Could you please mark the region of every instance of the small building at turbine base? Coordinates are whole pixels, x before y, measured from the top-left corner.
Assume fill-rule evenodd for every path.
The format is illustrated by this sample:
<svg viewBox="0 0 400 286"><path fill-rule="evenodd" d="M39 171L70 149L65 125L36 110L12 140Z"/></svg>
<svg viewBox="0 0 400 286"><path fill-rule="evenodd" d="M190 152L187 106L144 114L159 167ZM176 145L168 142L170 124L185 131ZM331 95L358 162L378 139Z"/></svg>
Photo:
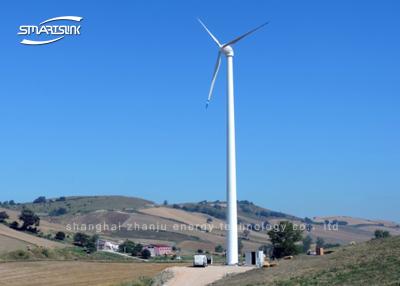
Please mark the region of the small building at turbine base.
<svg viewBox="0 0 400 286"><path fill-rule="evenodd" d="M250 266L252 266L263 267L264 263L265 256L262 250L257 250L259 251L249 251L245 253L245 265Z"/></svg>

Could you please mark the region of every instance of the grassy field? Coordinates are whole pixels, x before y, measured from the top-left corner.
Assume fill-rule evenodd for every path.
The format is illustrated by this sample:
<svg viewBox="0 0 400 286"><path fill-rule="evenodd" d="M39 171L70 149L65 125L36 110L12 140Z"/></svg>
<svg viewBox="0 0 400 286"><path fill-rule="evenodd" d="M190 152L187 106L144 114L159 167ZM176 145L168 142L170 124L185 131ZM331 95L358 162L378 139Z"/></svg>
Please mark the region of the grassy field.
<svg viewBox="0 0 400 286"><path fill-rule="evenodd" d="M83 248L71 246L71 247L51 249L40 247L33 247L30 249L18 249L6 252L0 254L0 262L21 261L28 261L51 260L55 260L59 261L66 260L72 260L95 261L114 261L125 262L123 261L131 262L132 258L123 256L113 253L100 251L89 254L84 251Z"/></svg>
<svg viewBox="0 0 400 286"><path fill-rule="evenodd" d="M34 235L19 231L14 230L5 225L1 224L0 225L0 236L7 237L13 240L21 242L25 244L24 248L26 248L26 245L32 245L44 247L49 248L65 247L65 245L61 243L54 241L53 241L38 237Z"/></svg>
<svg viewBox="0 0 400 286"><path fill-rule="evenodd" d="M45 285L60 286L68 286L72 285L77 286L96 286L119 285L133 281L138 280L142 277L147 277L152 278L167 267L174 266L173 264L151 263L115 263L93 262L71 261L42 261L38 262L18 262L0 263L0 286L41 286Z"/></svg>
<svg viewBox="0 0 400 286"><path fill-rule="evenodd" d="M229 277L219 281L212 285L275 285L279 286L312 285L400 285L400 236L384 239L374 240L356 245L338 248L336 248L334 253L317 257L301 255L296 257L292 260L284 260L280 261L278 267L258 269L245 273Z"/></svg>

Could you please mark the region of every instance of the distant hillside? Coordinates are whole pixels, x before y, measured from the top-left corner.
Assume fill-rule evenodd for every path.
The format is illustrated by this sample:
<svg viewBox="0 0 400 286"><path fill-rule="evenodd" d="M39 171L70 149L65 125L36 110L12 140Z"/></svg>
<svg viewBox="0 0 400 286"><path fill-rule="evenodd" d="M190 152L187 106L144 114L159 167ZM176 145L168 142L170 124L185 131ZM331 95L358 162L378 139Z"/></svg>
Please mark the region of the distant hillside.
<svg viewBox="0 0 400 286"><path fill-rule="evenodd" d="M294 219L299 219L294 216L283 213L270 210L256 205L252 202L245 200L237 202L239 223L243 223L251 221L255 219L260 220L271 218ZM221 219L226 219L226 202L216 201L202 201L198 203L193 203L173 204L172 207L175 208L180 209L191 212L198 212L202 213Z"/></svg>
<svg viewBox="0 0 400 286"><path fill-rule="evenodd" d="M227 277L213 284L214 286L225 285L237 286L242 285L283 285L287 286L304 285L319 285L323 286L338 285L400 285L400 236L370 241L351 246L335 248L333 253L323 256L309 256L303 255L297 256L292 260L280 260L277 267L257 269L244 273Z"/></svg>
<svg viewBox="0 0 400 286"><path fill-rule="evenodd" d="M122 227L116 231L100 230L100 235L118 241L128 238L143 243L162 243L176 246L184 251L191 252L200 248L209 251L214 251L215 246L220 245L224 246L226 232L223 228L225 220L226 203L222 201L206 201L165 205L158 205L151 201L139 198L119 196L86 196L82 197L62 197L50 199L38 198L35 203L29 203L8 205L0 209L8 212L10 216L9 222L17 219L20 211L24 206L33 210L41 216L40 232L53 234L57 231L63 231L70 232L67 228L68 225L110 225L114 224ZM310 231L304 231L304 235L310 235L314 240L318 237L322 237L327 243L347 244L352 241L360 242L371 239L376 229L388 230L392 235L400 235L400 227L394 223L357 219L349 217L338 217L302 218L260 207L250 201L238 201L238 222L247 229L239 229L239 237L243 244L243 250L257 249L261 246L269 243L267 229L258 229L257 227L272 225L282 220L288 220L298 225L311 225ZM131 231L129 227L136 224L141 225L162 225L166 228L159 231L142 229ZM326 230L325 221L339 224L339 230ZM78 229L71 232L80 231L94 233L95 229ZM208 229L201 229L201 225L208 225ZM8 238L2 240L9 244ZM178 224L179 228L175 228Z"/></svg>
<svg viewBox="0 0 400 286"><path fill-rule="evenodd" d="M9 207L13 209L21 209L24 207L31 209L35 212L44 215L56 216L66 214L66 213L71 214L87 213L99 210L119 210L132 211L149 206L155 205L152 201L134 197L116 196L73 196L71 197L62 197L50 199L45 199L45 202L29 203L24 203ZM61 208L64 211L57 213Z"/></svg>

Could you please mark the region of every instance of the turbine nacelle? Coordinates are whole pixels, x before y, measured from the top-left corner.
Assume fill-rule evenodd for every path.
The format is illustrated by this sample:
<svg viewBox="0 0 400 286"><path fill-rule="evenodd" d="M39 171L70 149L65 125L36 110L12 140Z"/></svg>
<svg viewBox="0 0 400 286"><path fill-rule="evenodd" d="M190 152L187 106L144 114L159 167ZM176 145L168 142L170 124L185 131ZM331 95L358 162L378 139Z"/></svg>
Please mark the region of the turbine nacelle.
<svg viewBox="0 0 400 286"><path fill-rule="evenodd" d="M221 53L225 54L225 56L234 56L234 52L232 47L229 45L225 46L225 45L221 47L220 50Z"/></svg>

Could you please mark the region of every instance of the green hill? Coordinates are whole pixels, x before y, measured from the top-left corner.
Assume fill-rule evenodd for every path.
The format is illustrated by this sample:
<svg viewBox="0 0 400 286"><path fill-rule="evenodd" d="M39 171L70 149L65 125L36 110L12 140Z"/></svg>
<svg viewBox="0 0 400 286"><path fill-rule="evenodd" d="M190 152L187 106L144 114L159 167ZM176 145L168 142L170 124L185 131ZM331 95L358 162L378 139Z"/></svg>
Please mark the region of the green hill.
<svg viewBox="0 0 400 286"><path fill-rule="evenodd" d="M35 212L43 215L58 216L56 215L86 213L99 210L119 210L132 211L155 204L151 201L135 197L115 196L72 196L70 197L62 197L51 199L47 199L43 202L33 203L25 203L16 205L11 208L16 209L21 209L24 207L31 209Z"/></svg>
<svg viewBox="0 0 400 286"><path fill-rule="evenodd" d="M217 282L212 285L275 285L279 286L312 285L400 285L400 236L382 239L373 240L356 245L336 248L333 253L323 256L311 256L301 255L296 257L292 260L283 260L279 262L278 266L271 268L265 268L253 270L242 274L228 277Z"/></svg>

